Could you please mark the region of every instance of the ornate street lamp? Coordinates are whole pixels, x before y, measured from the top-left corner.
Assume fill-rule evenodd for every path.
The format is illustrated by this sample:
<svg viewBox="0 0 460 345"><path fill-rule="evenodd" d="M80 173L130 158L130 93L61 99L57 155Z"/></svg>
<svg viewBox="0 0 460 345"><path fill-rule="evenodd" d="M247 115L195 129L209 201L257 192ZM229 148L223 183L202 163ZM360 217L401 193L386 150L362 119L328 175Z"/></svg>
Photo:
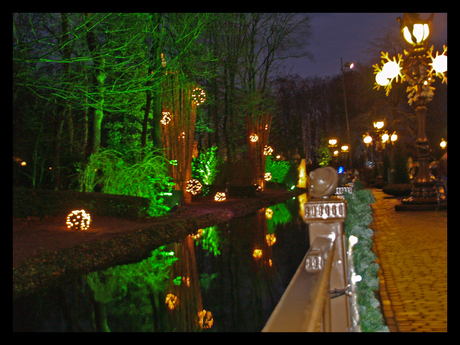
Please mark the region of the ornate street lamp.
<svg viewBox="0 0 460 345"><path fill-rule="evenodd" d="M425 120L427 109L426 104L432 100L434 87L430 86L435 76L447 83L447 47L443 46L444 51L440 56L437 51L433 57L433 46L428 48L427 40L430 34L434 12L425 20L421 19L418 13L404 13L403 18L398 18L401 33L410 46L409 52L404 50L405 59L399 54L391 60L387 53L382 53L382 67L374 65L376 77L376 88L385 87L387 97L390 92L393 80L407 81L409 85L407 89L409 105L414 106L418 121L418 137L415 142L419 169L414 180L410 198L402 200L402 205L396 205L395 210L435 209L437 205L436 187L429 177L429 146L426 134Z"/></svg>

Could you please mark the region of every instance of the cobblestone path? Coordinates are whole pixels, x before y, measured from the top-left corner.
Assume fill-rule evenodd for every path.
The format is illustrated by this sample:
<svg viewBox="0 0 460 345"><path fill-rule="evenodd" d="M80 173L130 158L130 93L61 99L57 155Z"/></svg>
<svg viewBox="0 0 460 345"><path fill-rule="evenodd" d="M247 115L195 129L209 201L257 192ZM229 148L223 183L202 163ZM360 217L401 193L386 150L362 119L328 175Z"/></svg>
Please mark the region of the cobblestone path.
<svg viewBox="0 0 460 345"><path fill-rule="evenodd" d="M370 226L374 233L374 241L373 250L378 256L380 287L380 293L383 311L387 324L391 332L447 332L447 210L433 211L395 211L393 206L401 201L390 197L378 189L372 189L376 202L372 205L374 219Z"/></svg>

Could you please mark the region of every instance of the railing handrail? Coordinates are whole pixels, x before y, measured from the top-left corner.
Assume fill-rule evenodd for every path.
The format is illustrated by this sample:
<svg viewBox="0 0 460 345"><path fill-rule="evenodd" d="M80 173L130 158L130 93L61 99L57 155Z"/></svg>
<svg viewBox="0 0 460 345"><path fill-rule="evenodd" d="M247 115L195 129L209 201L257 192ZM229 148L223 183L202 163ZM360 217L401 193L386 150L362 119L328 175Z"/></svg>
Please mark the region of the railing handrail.
<svg viewBox="0 0 460 345"><path fill-rule="evenodd" d="M329 280L335 248L335 233L330 236L318 236L313 243L303 259L294 276L289 284L262 331L267 332L312 332L321 330L324 305L328 300Z"/></svg>
<svg viewBox="0 0 460 345"><path fill-rule="evenodd" d="M304 205L304 214L305 222L309 224L310 248L301 263L294 276L266 324L263 331L339 331L361 331L359 324L359 315L357 306L356 283L361 278L355 274L352 249L358 238L351 235L347 246L343 225L346 215L346 202L340 198L322 198L309 201Z"/></svg>

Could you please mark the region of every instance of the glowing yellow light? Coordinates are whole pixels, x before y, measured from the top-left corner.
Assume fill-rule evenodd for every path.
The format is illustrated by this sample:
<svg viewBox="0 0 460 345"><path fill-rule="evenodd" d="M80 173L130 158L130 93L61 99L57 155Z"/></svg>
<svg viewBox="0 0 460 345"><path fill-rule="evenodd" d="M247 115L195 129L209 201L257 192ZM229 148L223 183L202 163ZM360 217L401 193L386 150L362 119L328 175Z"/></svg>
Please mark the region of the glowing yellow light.
<svg viewBox="0 0 460 345"><path fill-rule="evenodd" d="M161 124L166 125L171 121L171 119L170 112L164 111L163 113L162 111L163 118L160 120Z"/></svg>
<svg viewBox="0 0 460 345"><path fill-rule="evenodd" d="M413 31L411 36L411 34L408 27L407 26L403 28L403 35L406 41L411 44L417 44L421 43L427 39L429 35L430 32L428 24L414 24L413 27ZM415 41L413 39L414 37Z"/></svg>
<svg viewBox="0 0 460 345"><path fill-rule="evenodd" d="M259 138L257 134L252 134L250 137L250 141L253 142L257 142Z"/></svg>
<svg viewBox="0 0 460 345"><path fill-rule="evenodd" d="M401 73L402 69L401 65L403 61L401 53L392 59L391 61L387 53L382 52L382 60L381 62L383 66L381 69L378 64L373 65L375 76L377 86L373 87L378 89L384 85L386 92L387 97L392 86L392 82L394 79L399 80L399 76L403 81L403 76Z"/></svg>
<svg viewBox="0 0 460 345"><path fill-rule="evenodd" d="M273 210L271 208L267 208L265 212L266 219L271 219L273 215Z"/></svg>
<svg viewBox="0 0 460 345"><path fill-rule="evenodd" d="M384 73L380 72L378 74L377 72L375 79L377 84L381 86L386 86L390 83L390 79L385 76Z"/></svg>
<svg viewBox="0 0 460 345"><path fill-rule="evenodd" d="M224 201L226 200L226 196L225 192L217 192L215 195L214 200L218 202Z"/></svg>
<svg viewBox="0 0 460 345"><path fill-rule="evenodd" d="M344 152L348 152L349 147L347 145L343 145L342 147L341 145L341 151Z"/></svg>
<svg viewBox="0 0 460 345"><path fill-rule="evenodd" d="M179 301L178 297L173 294L169 293L171 294L167 294L165 301L165 304L167 304L169 309L172 310L178 305Z"/></svg>
<svg viewBox="0 0 460 345"><path fill-rule="evenodd" d="M266 181L270 181L272 178L272 176L270 172L268 172L264 174L264 180Z"/></svg>
<svg viewBox="0 0 460 345"><path fill-rule="evenodd" d="M256 259L260 259L262 256L262 250L260 249L255 249L253 253L253 257Z"/></svg>
<svg viewBox="0 0 460 345"><path fill-rule="evenodd" d="M195 179L192 179L187 181L186 191L192 194L192 195L196 195L201 192L202 189L202 185L199 181Z"/></svg>
<svg viewBox="0 0 460 345"><path fill-rule="evenodd" d="M333 156L338 156L339 155L339 151L338 150L334 150L333 152Z"/></svg>
<svg viewBox="0 0 460 345"><path fill-rule="evenodd" d="M264 155L272 155L274 150L273 149L271 146L267 145L265 145L264 150Z"/></svg>
<svg viewBox="0 0 460 345"><path fill-rule="evenodd" d="M447 56L445 55L440 55L434 58L432 65L434 70L438 73L445 73L443 72L447 71Z"/></svg>
<svg viewBox="0 0 460 345"><path fill-rule="evenodd" d="M22 161L21 164L21 166L26 166L26 162L24 161Z"/></svg>
<svg viewBox="0 0 460 345"><path fill-rule="evenodd" d="M201 237L204 232L204 230L203 229L199 229L196 234L191 234L190 236L195 240L200 239L198 238L202 238Z"/></svg>
<svg viewBox="0 0 460 345"><path fill-rule="evenodd" d="M387 142L389 140L390 136L386 133L382 135L381 139L383 143Z"/></svg>
<svg viewBox="0 0 460 345"><path fill-rule="evenodd" d="M188 277L182 277L182 281L184 281L186 283L187 287L190 287L190 278Z"/></svg>
<svg viewBox="0 0 460 345"><path fill-rule="evenodd" d="M391 141L393 142L397 140L398 138L397 134L395 133L393 133L390 138Z"/></svg>
<svg viewBox="0 0 460 345"><path fill-rule="evenodd" d="M379 129L383 128L384 126L384 122L382 121L376 121L378 122L373 122L373 124L374 128Z"/></svg>
<svg viewBox="0 0 460 345"><path fill-rule="evenodd" d="M213 323L213 319L212 314L210 311L203 310L199 312L198 313L198 324L199 324L201 329L207 329L212 327Z"/></svg>
<svg viewBox="0 0 460 345"><path fill-rule="evenodd" d="M276 238L274 234L267 234L266 237L266 241L269 247L270 246L271 246L276 242Z"/></svg>
<svg viewBox="0 0 460 345"><path fill-rule="evenodd" d="M200 87L196 87L192 90L192 94L193 102L198 106L203 103L206 99L206 94L203 89L199 88Z"/></svg>
<svg viewBox="0 0 460 345"><path fill-rule="evenodd" d="M329 146L335 146L337 143L337 139L330 139L329 142Z"/></svg>
<svg viewBox="0 0 460 345"><path fill-rule="evenodd" d="M373 140L371 136L369 135L368 135L364 137L363 142L368 145L368 144L372 143L372 139Z"/></svg>
<svg viewBox="0 0 460 345"><path fill-rule="evenodd" d="M443 149L447 146L447 142L443 139L442 140L440 143L441 148L443 148Z"/></svg>
<svg viewBox="0 0 460 345"><path fill-rule="evenodd" d="M90 214L85 212L84 210L73 210L67 217L66 222L67 228L77 231L78 230L88 230L91 220Z"/></svg>

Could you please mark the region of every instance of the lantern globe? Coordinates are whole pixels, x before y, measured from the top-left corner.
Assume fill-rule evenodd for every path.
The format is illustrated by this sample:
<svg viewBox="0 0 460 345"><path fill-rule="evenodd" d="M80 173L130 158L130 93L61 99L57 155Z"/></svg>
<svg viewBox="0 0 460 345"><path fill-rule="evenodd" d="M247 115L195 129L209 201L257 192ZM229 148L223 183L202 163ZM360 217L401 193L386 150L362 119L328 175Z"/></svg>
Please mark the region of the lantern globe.
<svg viewBox="0 0 460 345"><path fill-rule="evenodd" d="M378 74L377 72L375 79L378 85L382 86L386 86L388 85L390 81L383 72L379 72Z"/></svg>
<svg viewBox="0 0 460 345"><path fill-rule="evenodd" d="M438 55L433 61L432 65L434 70L438 73L443 73L447 71L447 56L445 55Z"/></svg>
<svg viewBox="0 0 460 345"><path fill-rule="evenodd" d="M412 33L407 25L403 29L403 35L406 41L410 44L414 45L418 45L424 43L428 37L430 33L429 25L420 23L418 24L413 24L412 29Z"/></svg>

